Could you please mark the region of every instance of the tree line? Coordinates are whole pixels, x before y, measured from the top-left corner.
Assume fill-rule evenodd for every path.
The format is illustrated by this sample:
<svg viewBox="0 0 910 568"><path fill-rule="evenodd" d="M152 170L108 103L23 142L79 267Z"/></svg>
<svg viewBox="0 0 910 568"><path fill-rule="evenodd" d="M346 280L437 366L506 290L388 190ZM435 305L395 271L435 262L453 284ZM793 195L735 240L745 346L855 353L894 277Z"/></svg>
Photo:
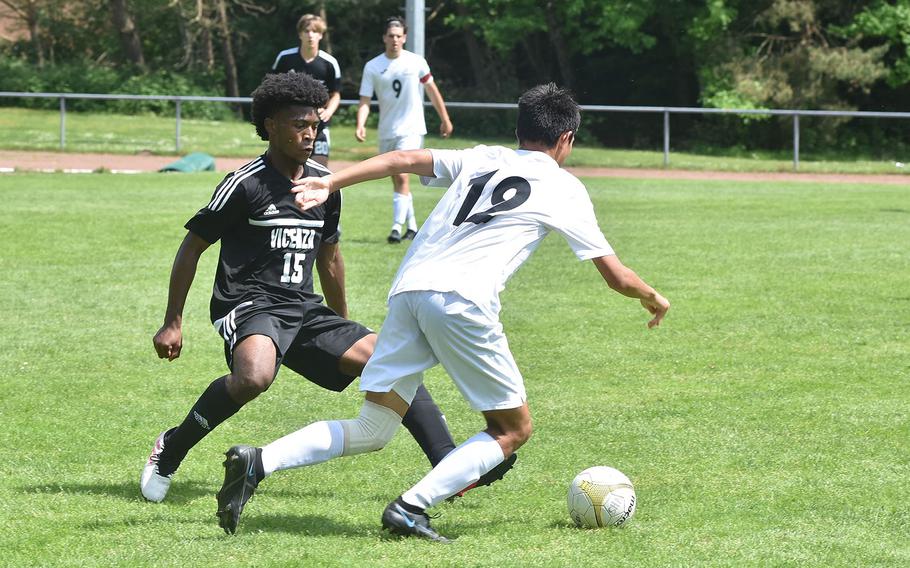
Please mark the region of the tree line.
<svg viewBox="0 0 910 568"><path fill-rule="evenodd" d="M513 101L522 90L539 82L554 81L573 89L583 104L906 111L910 88L910 0L852 2L829 0L438 0L426 0L426 56L447 100ZM0 19L15 39L0 43L0 90L118 92L149 94L204 94L237 96L248 95L269 69L277 52L297 43L295 24L301 13L322 14L330 26L322 45L343 65L343 98L356 98L363 63L381 51L382 21L400 12L403 0L0 0ZM788 136L788 123L775 118L689 117L673 125L676 144L734 145L744 149L777 146ZM807 137L839 149L904 147L906 141L901 122L819 119ZM610 145L649 146L659 137L659 125L631 116L586 116L586 134ZM462 133L501 134L509 120L480 113L456 112L456 126ZM197 114L229 112L198 106ZM13 104L43 104L37 101L19 101Z"/></svg>

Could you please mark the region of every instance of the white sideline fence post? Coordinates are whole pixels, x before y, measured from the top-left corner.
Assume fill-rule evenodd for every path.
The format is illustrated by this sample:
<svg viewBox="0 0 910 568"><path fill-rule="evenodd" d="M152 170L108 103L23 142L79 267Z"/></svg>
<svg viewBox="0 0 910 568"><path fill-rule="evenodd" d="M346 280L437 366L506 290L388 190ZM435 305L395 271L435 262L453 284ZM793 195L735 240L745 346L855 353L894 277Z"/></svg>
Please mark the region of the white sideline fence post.
<svg viewBox="0 0 910 568"><path fill-rule="evenodd" d="M66 108L65 97L60 96L60 129L59 136L60 148L62 151L65 147L66 131Z"/></svg>
<svg viewBox="0 0 910 568"><path fill-rule="evenodd" d="M175 152L179 154L180 150L181 126L181 101L179 98L175 100L175 112L176 116L175 137Z"/></svg>

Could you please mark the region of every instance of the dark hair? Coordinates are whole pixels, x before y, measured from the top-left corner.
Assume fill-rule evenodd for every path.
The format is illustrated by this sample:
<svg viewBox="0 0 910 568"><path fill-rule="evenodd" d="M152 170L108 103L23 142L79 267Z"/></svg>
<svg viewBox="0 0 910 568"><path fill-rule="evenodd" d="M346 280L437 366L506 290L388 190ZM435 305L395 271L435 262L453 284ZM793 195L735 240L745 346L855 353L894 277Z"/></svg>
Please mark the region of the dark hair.
<svg viewBox="0 0 910 568"><path fill-rule="evenodd" d="M577 132L580 122L580 108L570 92L552 83L532 87L520 96L518 103L519 106L516 133L519 142L531 142L542 143L551 148L555 146L560 136L567 131Z"/></svg>
<svg viewBox="0 0 910 568"><path fill-rule="evenodd" d="M386 19L384 24L383 33L384 36L387 33L390 27L399 27L403 28L405 34L407 34L408 29L404 18L399 16L391 16Z"/></svg>
<svg viewBox="0 0 910 568"><path fill-rule="evenodd" d="M294 105L306 106L316 108L324 107L328 100L328 94L324 85L306 73L288 73L266 74L261 83L252 93L251 121L262 140L268 140L268 134L265 128L265 119L273 116L282 109Z"/></svg>

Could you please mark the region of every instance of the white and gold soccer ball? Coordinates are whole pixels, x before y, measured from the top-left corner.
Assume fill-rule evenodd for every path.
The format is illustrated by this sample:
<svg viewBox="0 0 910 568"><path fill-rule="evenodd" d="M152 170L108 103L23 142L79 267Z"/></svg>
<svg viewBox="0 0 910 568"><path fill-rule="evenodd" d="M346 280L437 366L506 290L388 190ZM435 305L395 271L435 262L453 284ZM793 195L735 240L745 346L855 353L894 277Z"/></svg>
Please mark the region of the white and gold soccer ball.
<svg viewBox="0 0 910 568"><path fill-rule="evenodd" d="M632 484L628 477L617 469L606 466L595 466L580 472L572 481L569 487L567 501L569 514L577 527L596 528L607 526L622 526L632 517L636 509L636 495Z"/></svg>

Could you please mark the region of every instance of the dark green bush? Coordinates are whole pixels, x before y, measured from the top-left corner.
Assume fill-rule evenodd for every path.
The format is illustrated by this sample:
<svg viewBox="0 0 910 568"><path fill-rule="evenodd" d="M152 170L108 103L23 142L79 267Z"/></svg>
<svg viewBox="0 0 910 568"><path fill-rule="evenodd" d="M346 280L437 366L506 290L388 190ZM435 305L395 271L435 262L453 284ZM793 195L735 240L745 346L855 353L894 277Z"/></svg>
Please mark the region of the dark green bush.
<svg viewBox="0 0 910 568"><path fill-rule="evenodd" d="M221 96L218 77L194 75L193 79L177 73L166 71L137 74L87 62L46 65L40 69L20 59L10 58L0 58L0 91L21 92L162 95ZM172 101L67 99L67 109L74 111L113 112L125 114L150 114L170 116L176 112ZM189 102L182 105L181 113L183 117L219 120L232 117L232 110L227 104L214 102ZM2 98L0 105L32 108L55 109L59 107L59 98Z"/></svg>

